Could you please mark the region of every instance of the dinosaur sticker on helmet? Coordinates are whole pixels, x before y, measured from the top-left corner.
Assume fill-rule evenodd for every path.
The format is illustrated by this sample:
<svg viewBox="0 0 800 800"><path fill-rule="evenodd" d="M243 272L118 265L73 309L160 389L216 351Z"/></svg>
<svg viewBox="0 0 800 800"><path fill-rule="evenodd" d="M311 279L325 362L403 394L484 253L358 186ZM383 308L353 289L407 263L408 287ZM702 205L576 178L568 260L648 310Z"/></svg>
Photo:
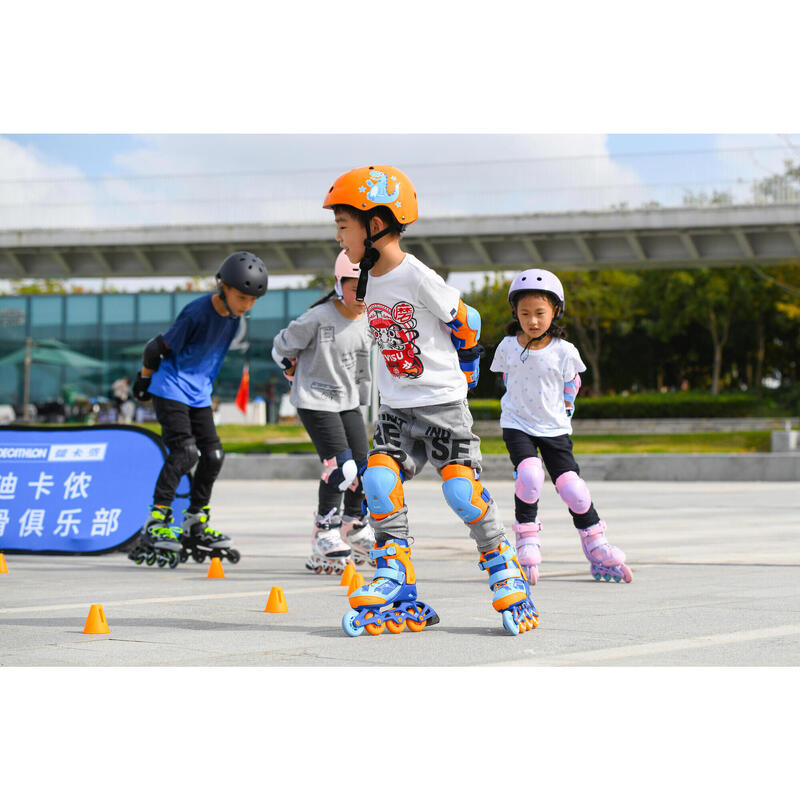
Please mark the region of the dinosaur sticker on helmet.
<svg viewBox="0 0 800 800"><path fill-rule="evenodd" d="M395 203L399 197L401 185L397 178L393 175L387 180L387 175L383 172L379 170L371 170L369 173L369 178L365 180L366 186L359 187L359 192L365 192L368 199L374 203ZM388 191L388 180L395 181L394 189L391 195ZM398 201L395 206L400 207L400 203Z"/></svg>

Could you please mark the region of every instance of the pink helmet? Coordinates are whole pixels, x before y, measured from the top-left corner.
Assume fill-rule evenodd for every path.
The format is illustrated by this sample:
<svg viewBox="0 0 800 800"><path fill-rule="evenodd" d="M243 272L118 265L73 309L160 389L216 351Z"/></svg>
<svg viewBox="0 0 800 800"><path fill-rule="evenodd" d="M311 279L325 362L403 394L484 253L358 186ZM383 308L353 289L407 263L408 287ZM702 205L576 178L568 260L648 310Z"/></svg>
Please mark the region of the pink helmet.
<svg viewBox="0 0 800 800"><path fill-rule="evenodd" d="M511 284L508 294L508 300L514 307L514 297L517 293L534 290L550 293L556 302L556 319L563 315L565 307L565 300L563 287L556 275L546 270L535 268L530 268L517 275Z"/></svg>
<svg viewBox="0 0 800 800"><path fill-rule="evenodd" d="M334 273L336 281L335 286L336 293L340 300L343 298L341 282L343 278L353 278L358 279L360 274L359 264L353 264L349 259L345 251L343 249L337 257L335 263Z"/></svg>

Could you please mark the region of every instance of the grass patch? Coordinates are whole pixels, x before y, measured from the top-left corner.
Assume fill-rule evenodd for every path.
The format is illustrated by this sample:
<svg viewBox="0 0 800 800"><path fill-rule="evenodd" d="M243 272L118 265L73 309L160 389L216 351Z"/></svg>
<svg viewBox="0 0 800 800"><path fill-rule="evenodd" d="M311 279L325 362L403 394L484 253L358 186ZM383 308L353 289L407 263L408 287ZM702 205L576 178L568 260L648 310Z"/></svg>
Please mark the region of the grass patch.
<svg viewBox="0 0 800 800"><path fill-rule="evenodd" d="M631 453L770 453L770 431L744 431L740 432L710 432L655 434L620 434L580 435L573 437L575 455ZM303 425L281 425L260 426L222 425L217 428L224 450L229 453L316 453ZM481 442L481 453L507 455L507 450L501 437L482 437ZM139 426L160 434L160 426L156 423L140 423Z"/></svg>
<svg viewBox="0 0 800 800"><path fill-rule="evenodd" d="M659 434L580 435L573 438L575 455L642 453L747 453L770 452L770 431L755 431L753 432L714 432ZM481 449L483 454L505 454L507 450L501 437L487 437L481 439Z"/></svg>

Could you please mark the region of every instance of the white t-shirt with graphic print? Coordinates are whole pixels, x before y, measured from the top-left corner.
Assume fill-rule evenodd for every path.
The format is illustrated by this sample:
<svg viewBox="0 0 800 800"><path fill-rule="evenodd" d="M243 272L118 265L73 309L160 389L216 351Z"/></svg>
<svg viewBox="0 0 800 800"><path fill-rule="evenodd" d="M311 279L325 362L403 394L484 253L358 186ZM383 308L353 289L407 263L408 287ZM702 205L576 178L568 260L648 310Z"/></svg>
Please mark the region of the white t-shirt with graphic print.
<svg viewBox="0 0 800 800"><path fill-rule="evenodd" d="M407 254L402 262L384 276L369 275L365 299L371 334L375 339L382 356L376 374L382 403L397 409L443 404L465 399L467 392L466 378L460 368L456 351L450 337L451 329L446 325L456 314L460 297L459 290L446 284L440 276L411 254Z"/></svg>
<svg viewBox="0 0 800 800"><path fill-rule="evenodd" d="M539 350L528 349L522 361L523 349L515 336L507 336L498 345L490 370L505 374L506 391L501 400L501 427L517 429L534 436L551 437L572 433L571 421L567 415L564 399L564 383L573 379L576 373L584 372L586 368L576 347L564 339L553 338L547 346Z"/></svg>

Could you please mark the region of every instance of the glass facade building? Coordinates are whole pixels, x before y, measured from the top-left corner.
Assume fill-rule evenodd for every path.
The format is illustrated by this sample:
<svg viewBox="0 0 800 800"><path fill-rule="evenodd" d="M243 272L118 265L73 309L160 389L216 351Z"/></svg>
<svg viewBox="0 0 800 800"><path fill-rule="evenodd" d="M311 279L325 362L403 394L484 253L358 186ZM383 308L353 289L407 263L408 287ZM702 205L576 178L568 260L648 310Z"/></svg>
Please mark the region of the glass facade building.
<svg viewBox="0 0 800 800"><path fill-rule="evenodd" d="M208 292L145 293L133 294L72 294L0 296L0 359L25 347L27 336L34 340L55 339L73 350L103 361L103 368L81 369L65 366L33 363L31 367L30 403L40 404L64 399L67 390L89 397L110 397L111 382L126 374L133 380L141 364L141 352L148 339L166 331L186 304ZM274 336L324 293L321 289L286 289L270 291L257 301L246 322L244 341L250 344L246 351L231 349L215 382L215 396L224 402L234 400L245 360L250 368L250 397L267 396L269 384L273 384L276 398L288 390L288 384L270 355ZM21 364L0 365L0 402L20 407L23 401L25 367Z"/></svg>

